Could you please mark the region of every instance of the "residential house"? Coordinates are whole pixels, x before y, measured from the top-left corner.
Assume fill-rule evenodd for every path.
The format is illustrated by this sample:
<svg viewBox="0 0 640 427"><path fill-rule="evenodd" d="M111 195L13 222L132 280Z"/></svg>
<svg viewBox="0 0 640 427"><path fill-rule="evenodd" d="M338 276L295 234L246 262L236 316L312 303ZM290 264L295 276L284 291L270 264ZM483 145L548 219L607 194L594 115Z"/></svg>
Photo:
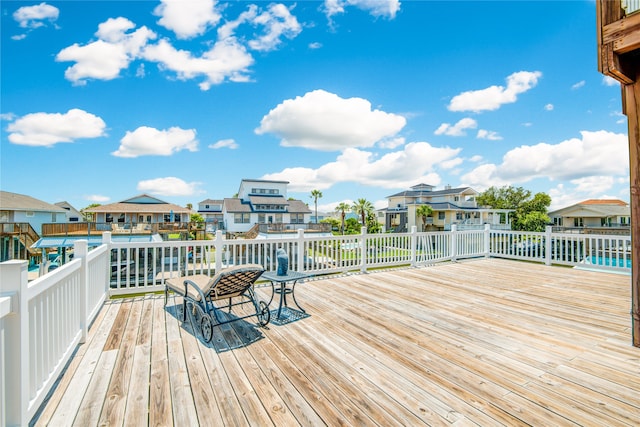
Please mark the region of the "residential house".
<svg viewBox="0 0 640 427"><path fill-rule="evenodd" d="M0 190L0 261L11 259L30 259L40 254L30 247L37 241L42 233L42 226L46 223L65 223L67 219L67 211L60 207L34 198L29 196Z"/></svg>
<svg viewBox="0 0 640 427"><path fill-rule="evenodd" d="M388 207L377 211L378 219L383 225L386 230L401 232L409 231L415 225L419 231L429 231L450 230L452 225L456 224L459 229L480 228L489 223L492 228L510 229L509 210L485 208L477 205L476 198L479 193L470 187L453 188L447 185L443 190L435 190L434 186L422 183L414 186L408 190L388 196ZM427 223L423 224L422 218L417 215L416 211L420 205L429 205L433 211L432 215L427 218Z"/></svg>
<svg viewBox="0 0 640 427"><path fill-rule="evenodd" d="M304 224L309 223L311 218L311 209L302 201L287 198L288 181L281 181L242 179L237 197L223 199L223 220L225 229L231 233L245 233L254 228L256 224L264 224L266 228L285 230L289 228L303 228Z"/></svg>
<svg viewBox="0 0 640 427"><path fill-rule="evenodd" d="M135 224L178 223L188 223L190 220L191 210L185 207L169 203L146 194L142 194L120 202L103 205L85 209L85 212L93 215L93 222L100 223L107 223L116 224L121 226Z"/></svg>
<svg viewBox="0 0 640 427"><path fill-rule="evenodd" d="M616 199L589 199L579 203L549 212L548 214L554 225L558 227L583 229L588 228L621 228L630 229L630 221L631 215L629 203Z"/></svg>
<svg viewBox="0 0 640 427"><path fill-rule="evenodd" d="M224 231L224 223L223 206L224 200L218 199L207 199L199 202L197 211L203 218L205 222L207 232L214 232L219 229Z"/></svg>
<svg viewBox="0 0 640 427"><path fill-rule="evenodd" d="M72 205L65 201L61 202L54 203L55 205L60 207L66 211L67 222L84 222L84 219L82 213L75 209Z"/></svg>

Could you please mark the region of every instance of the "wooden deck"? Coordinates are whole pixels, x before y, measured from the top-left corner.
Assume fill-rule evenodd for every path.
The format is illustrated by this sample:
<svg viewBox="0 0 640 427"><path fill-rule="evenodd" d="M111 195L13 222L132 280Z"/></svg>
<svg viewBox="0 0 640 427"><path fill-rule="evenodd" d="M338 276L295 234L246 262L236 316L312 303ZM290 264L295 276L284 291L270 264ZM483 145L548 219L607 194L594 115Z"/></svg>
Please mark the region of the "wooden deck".
<svg viewBox="0 0 640 427"><path fill-rule="evenodd" d="M181 302L172 298L165 310L161 295L108 301L91 328L88 342L80 347L36 421L37 425L66 426L133 425L227 426L361 425L508 426L640 426L640 350L630 345L630 276L492 259L311 280L298 286L295 296L311 316L285 325L256 329L251 319L215 328L212 344L204 345L188 321L184 324L176 318ZM270 296L270 288L258 289Z"/></svg>

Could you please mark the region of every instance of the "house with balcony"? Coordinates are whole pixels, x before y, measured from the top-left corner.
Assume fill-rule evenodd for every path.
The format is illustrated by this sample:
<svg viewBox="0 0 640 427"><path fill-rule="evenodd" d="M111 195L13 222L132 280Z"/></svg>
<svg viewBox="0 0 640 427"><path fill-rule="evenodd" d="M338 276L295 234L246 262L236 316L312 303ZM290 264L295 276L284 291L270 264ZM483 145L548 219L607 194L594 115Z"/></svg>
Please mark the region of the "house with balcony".
<svg viewBox="0 0 640 427"><path fill-rule="evenodd" d="M0 261L12 259L32 259L39 256L39 252L30 247L39 239L42 234L43 224L52 223L65 223L67 219L67 211L61 207L26 195L4 191L0 191Z"/></svg>
<svg viewBox="0 0 640 427"><path fill-rule="evenodd" d="M590 199L547 213L555 227L567 230L573 229L582 230L588 229L592 230L603 229L608 233L615 229L622 231L628 235L630 231L631 211L628 203L624 201L616 199Z"/></svg>
<svg viewBox="0 0 640 427"><path fill-rule="evenodd" d="M231 234L243 234L247 237L275 237L296 232L300 229L311 232L325 232L330 233L330 226L326 224L315 224L311 222L312 212L308 205L300 200L287 198L288 181L281 181L250 179L242 179L237 197L223 199L223 220L225 229Z"/></svg>
<svg viewBox="0 0 640 427"><path fill-rule="evenodd" d="M450 230L453 223L460 229L482 228L486 224L490 224L493 229L511 229L509 215L513 210L484 208L477 205L476 198L479 193L470 187L453 188L448 186L441 190L435 190L434 186L422 183L416 185L405 191L388 196L388 207L377 212L378 218L386 230L397 232L405 232L415 225L419 230L430 231ZM434 211L425 224L416 212L420 205L428 205Z"/></svg>
<svg viewBox="0 0 640 427"><path fill-rule="evenodd" d="M90 214L93 222L111 224L118 227L123 227L148 224L168 223L173 224L188 223L190 220L191 210L185 207L169 203L152 196L146 194L142 194L116 203L107 204L85 209L85 213Z"/></svg>
<svg viewBox="0 0 640 427"><path fill-rule="evenodd" d="M202 216L205 222L207 232L212 233L218 230L224 230L224 223L223 206L224 200L220 199L205 199L199 203L197 212Z"/></svg>

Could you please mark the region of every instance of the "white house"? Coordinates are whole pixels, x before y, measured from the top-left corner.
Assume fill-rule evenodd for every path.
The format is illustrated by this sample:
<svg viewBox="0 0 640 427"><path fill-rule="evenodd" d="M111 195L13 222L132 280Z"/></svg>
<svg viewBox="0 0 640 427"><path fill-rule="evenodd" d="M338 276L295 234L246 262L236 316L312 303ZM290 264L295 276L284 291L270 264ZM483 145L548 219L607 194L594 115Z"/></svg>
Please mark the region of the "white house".
<svg viewBox="0 0 640 427"><path fill-rule="evenodd" d="M378 211L378 220L384 225L385 229L400 232L409 231L414 224L420 230L439 230L449 230L452 224L456 224L459 229L466 228L479 228L489 223L493 228L510 229L508 214L512 210L483 208L477 205L476 198L479 193L470 187L451 188L451 186L447 186L442 190L434 190L434 186L426 184L418 184L405 191L388 196L388 207ZM432 215L427 218L427 223L423 224L422 218L417 215L416 211L420 205L429 205L433 211Z"/></svg>
<svg viewBox="0 0 640 427"><path fill-rule="evenodd" d="M223 220L226 230L230 232L246 232L253 228L255 224L292 224L292 225L309 223L311 218L311 210L304 202L287 198L288 181L278 181L247 179L242 179L237 198L224 198L223 203Z"/></svg>
<svg viewBox="0 0 640 427"><path fill-rule="evenodd" d="M59 207L60 207L66 211L67 221L70 222L84 222L83 215L79 211L75 209L72 205L65 201L62 202L58 202L54 204Z"/></svg>

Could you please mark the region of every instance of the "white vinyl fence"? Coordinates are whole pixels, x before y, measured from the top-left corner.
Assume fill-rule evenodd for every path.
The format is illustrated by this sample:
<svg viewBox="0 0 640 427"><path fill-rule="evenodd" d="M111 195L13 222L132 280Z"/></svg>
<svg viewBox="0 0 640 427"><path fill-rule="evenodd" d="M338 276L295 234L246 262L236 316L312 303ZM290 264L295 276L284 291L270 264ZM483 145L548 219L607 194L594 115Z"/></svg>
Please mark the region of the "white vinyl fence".
<svg viewBox="0 0 640 427"><path fill-rule="evenodd" d="M74 352L78 344L85 341L89 325L100 310L108 294L108 249L106 245L89 252L86 241L75 244L75 260L35 280L28 282L27 261L11 260L0 264L1 291L0 296L0 377L0 425L27 425L35 413Z"/></svg>
<svg viewBox="0 0 640 427"><path fill-rule="evenodd" d="M158 291L164 290L164 279L197 273L211 274L227 266L248 263L259 263L269 270L277 269L275 251L283 247L289 255L291 269L316 275L402 266L421 266L476 257L494 257L626 272L631 270L631 237L552 233L551 226L544 232L518 232L489 229L457 231L454 226L451 231L417 233L415 226L410 233L369 234L363 229L360 235L315 237L300 230L292 238L274 239L226 240L219 231L214 240L156 242L150 243L112 243L110 233L103 234L103 245L89 251L85 240L75 243L73 261L35 280L28 282L26 261L8 261L0 264L0 425L27 425L58 377L79 343L84 342L89 325L110 295Z"/></svg>

